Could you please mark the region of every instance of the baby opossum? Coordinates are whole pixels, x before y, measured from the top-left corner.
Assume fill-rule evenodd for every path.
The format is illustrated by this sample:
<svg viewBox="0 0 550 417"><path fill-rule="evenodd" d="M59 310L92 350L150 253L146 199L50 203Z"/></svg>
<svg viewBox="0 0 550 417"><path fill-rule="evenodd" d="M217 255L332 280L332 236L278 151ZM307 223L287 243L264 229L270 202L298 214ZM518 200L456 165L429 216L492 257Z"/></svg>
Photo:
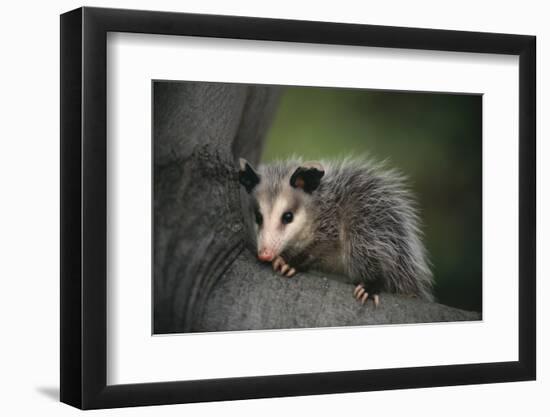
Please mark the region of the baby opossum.
<svg viewBox="0 0 550 417"><path fill-rule="evenodd" d="M253 198L258 260L272 263L274 270L289 278L298 271L312 269L345 276L355 286L354 297L363 303L370 298L378 306L380 291L408 294L432 300L432 276L425 247L422 243L416 204L405 183L405 178L396 171L367 159L359 160L346 159L340 161L302 162L299 158L261 166L257 172L245 159L240 159L239 181Z"/></svg>

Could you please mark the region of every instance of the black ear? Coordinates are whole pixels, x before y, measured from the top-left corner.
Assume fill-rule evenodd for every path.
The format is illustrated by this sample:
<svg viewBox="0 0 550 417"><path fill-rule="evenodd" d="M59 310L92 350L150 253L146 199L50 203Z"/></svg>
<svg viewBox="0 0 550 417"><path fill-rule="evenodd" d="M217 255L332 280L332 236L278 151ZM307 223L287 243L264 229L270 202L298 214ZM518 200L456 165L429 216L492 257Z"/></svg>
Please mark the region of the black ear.
<svg viewBox="0 0 550 417"><path fill-rule="evenodd" d="M239 159L240 166L239 177L239 181L245 188L249 194L260 181L260 177L246 160L242 158Z"/></svg>
<svg viewBox="0 0 550 417"><path fill-rule="evenodd" d="M325 173L323 166L317 162L308 162L297 168L293 174L290 179L290 185L295 188L299 188L304 190L305 192L310 193L317 189L320 184L321 179Z"/></svg>

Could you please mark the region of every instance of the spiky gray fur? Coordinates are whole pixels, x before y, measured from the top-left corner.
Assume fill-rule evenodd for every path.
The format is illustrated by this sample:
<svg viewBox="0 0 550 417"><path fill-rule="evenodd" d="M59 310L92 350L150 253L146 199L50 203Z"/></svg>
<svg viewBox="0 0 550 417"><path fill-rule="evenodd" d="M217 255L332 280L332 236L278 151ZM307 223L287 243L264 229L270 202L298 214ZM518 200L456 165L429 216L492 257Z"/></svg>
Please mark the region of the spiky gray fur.
<svg viewBox="0 0 550 417"><path fill-rule="evenodd" d="M296 158L264 165L259 167L260 182L251 193L253 197L269 198L274 202L283 191L292 193L297 202L305 207L312 226L304 242L286 242L283 258L294 267L304 269L313 269L341 274L354 284L377 281L383 291L413 295L432 300L432 276L426 250L423 244L417 205L403 175L394 169L388 169L385 163L377 163L367 158L335 161L320 161L325 171L318 188L310 194L289 186L289 179L293 172L304 163L301 159Z"/></svg>

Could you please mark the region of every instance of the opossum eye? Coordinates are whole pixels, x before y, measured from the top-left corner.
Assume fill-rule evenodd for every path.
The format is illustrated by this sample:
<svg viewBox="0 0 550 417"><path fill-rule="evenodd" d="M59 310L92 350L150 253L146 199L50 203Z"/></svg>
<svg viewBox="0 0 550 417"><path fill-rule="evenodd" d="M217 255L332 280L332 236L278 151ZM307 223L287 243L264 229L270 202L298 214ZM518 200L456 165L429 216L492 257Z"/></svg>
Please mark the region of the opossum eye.
<svg viewBox="0 0 550 417"><path fill-rule="evenodd" d="M283 214L281 220L283 224L288 224L292 222L293 220L293 213L291 212L286 212L284 213Z"/></svg>
<svg viewBox="0 0 550 417"><path fill-rule="evenodd" d="M255 220L258 226L261 226L263 222L263 217L261 213L257 210L255 212Z"/></svg>

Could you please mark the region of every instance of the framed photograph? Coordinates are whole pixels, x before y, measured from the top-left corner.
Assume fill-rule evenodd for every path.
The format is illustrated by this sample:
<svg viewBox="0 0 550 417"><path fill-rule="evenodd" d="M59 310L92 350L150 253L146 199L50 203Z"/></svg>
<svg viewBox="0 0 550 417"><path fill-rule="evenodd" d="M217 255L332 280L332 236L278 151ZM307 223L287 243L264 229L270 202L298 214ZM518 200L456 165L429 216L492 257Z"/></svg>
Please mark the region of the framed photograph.
<svg viewBox="0 0 550 417"><path fill-rule="evenodd" d="M536 377L535 188L535 40L534 36L84 7L61 15L61 402L86 409L532 380Z"/></svg>

